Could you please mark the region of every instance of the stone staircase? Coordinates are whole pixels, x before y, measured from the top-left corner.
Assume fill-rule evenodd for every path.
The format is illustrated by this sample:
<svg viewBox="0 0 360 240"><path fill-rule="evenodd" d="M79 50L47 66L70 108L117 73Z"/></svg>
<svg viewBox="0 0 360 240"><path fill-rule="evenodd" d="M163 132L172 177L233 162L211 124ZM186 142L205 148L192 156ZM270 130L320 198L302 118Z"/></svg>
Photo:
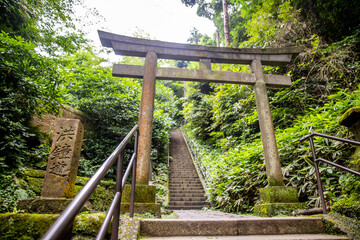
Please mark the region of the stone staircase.
<svg viewBox="0 0 360 240"><path fill-rule="evenodd" d="M344 240L349 238L342 236L338 236L326 234L325 228L321 218L309 217L286 217L282 218L263 218L241 219L145 219L141 220L140 236L150 240L171 239L180 239L184 240L197 239L201 240L210 239L220 239L225 240L233 239L239 240L243 239L250 240L301 240Z"/></svg>
<svg viewBox="0 0 360 240"><path fill-rule="evenodd" d="M191 158L180 130L172 130L170 133L171 137L170 152L170 156L171 156L169 165L170 169L169 184L169 209L176 210L181 210L200 209L207 206L205 194L203 187L198 176Z"/></svg>

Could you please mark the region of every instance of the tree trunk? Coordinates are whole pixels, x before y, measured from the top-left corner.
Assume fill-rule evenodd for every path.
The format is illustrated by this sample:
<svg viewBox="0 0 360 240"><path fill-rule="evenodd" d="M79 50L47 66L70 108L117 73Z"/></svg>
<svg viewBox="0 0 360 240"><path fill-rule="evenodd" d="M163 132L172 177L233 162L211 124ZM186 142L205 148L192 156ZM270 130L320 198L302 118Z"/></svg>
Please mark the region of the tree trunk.
<svg viewBox="0 0 360 240"><path fill-rule="evenodd" d="M225 47L230 47L230 40L229 23L228 11L227 4L227 0L223 0L223 5L224 21L224 31L225 43Z"/></svg>

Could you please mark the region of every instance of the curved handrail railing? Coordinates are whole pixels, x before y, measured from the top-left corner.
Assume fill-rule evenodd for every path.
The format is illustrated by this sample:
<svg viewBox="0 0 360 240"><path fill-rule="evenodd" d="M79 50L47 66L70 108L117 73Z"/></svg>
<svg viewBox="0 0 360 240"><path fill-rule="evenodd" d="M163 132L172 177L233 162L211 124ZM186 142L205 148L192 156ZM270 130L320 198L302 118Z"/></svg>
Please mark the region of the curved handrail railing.
<svg viewBox="0 0 360 240"><path fill-rule="evenodd" d="M340 169L351 173L360 176L360 172L358 172L340 165L325 159L320 158L316 158L316 154L314 145L313 140L313 136L317 136L326 138L351 144L355 145L360 146L360 142L355 141L337 137L332 136L314 132L314 133L304 136L306 137L301 138L300 142L305 141L303 140L309 139L312 153L317 181L323 212L324 214L328 214L327 213L325 202L322 185L318 166L318 162L320 161L328 164Z"/></svg>
<svg viewBox="0 0 360 240"><path fill-rule="evenodd" d="M84 205L97 186L113 164L117 158L118 159L117 168L116 193L101 227L95 240L104 239L106 232L112 218L112 230L111 239L113 240L118 239L118 233L120 209L122 190L130 173L131 169L133 170L130 206L130 217L133 217L134 213L135 180L136 176L136 162L138 138L138 125L133 127L133 128L101 166L77 195L43 236L40 240L71 239L72 224L76 216L81 210ZM122 171L124 159L124 151L127 144L133 136L135 136L134 151L129 164L125 172L124 176L122 176Z"/></svg>

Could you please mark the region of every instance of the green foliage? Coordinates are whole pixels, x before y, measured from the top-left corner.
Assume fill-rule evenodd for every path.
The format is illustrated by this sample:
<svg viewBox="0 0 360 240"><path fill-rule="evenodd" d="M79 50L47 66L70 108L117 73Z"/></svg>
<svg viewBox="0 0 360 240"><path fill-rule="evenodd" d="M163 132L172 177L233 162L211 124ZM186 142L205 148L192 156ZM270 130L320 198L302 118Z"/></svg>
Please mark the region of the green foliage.
<svg viewBox="0 0 360 240"><path fill-rule="evenodd" d="M0 214L0 229L2 233L0 237L1 240L19 240L17 239L26 240L33 240L38 239L42 236L55 221L58 216L57 214L29 214L25 213L21 214ZM105 215L104 213L95 213L89 214L87 213L83 213L78 215L75 219L73 228L72 232L75 239L93 239L99 231L101 224L104 221ZM108 232L110 234L110 227Z"/></svg>
<svg viewBox="0 0 360 240"><path fill-rule="evenodd" d="M330 1L322 0L318 1L310 0L292 0L293 4L296 8L301 10L301 15L315 32L323 37L328 41L338 41L342 39L346 36L352 35L356 29L359 29L360 15L360 5L353 1Z"/></svg>
<svg viewBox="0 0 360 240"><path fill-rule="evenodd" d="M168 203L168 197L169 193L168 186L168 168L166 163L160 163L155 166L152 175L153 179L153 183L156 187L156 202L161 204L161 207L167 207Z"/></svg>
<svg viewBox="0 0 360 240"><path fill-rule="evenodd" d="M337 202L333 205L331 210L342 215L352 218L356 218L356 219L360 220L360 202L358 197L354 196L353 197L345 198L342 199Z"/></svg>
<svg viewBox="0 0 360 240"><path fill-rule="evenodd" d="M101 64L104 60L97 57L90 52L85 52L81 51L74 55L70 56L65 59L66 64L65 77L67 82L63 85L67 88L63 89L67 103L89 115L95 126L93 131L87 133L89 139L85 140L82 154L90 163L91 170L83 169L84 165L80 166L80 173L91 175L103 162L137 122L139 102L139 83L128 79L124 79L120 81L111 76L111 67L102 67Z"/></svg>
<svg viewBox="0 0 360 240"><path fill-rule="evenodd" d="M56 111L58 106L59 96L56 88L60 81L60 78L56 71L56 65L53 60L43 57L35 51L36 46L26 41L19 37L15 38L11 38L3 32L0 36L1 45L0 54L0 77L1 81L0 85L1 105L0 111L2 116L0 119L0 148L2 153L1 162L1 171L8 170L26 165L32 166L43 159L44 155L40 149L46 150L46 148L42 147L39 141L27 124L33 114L39 114Z"/></svg>
<svg viewBox="0 0 360 240"><path fill-rule="evenodd" d="M65 74L66 82L63 86L63 90L67 103L89 115L94 123L94 129L86 133L88 137L85 142L82 153L85 159L81 160L79 171L80 174L88 176L92 175L138 121L139 109L141 93L141 85L138 80L125 78L120 79L111 76L111 67L103 67L102 64L105 60L88 51L81 51L63 60L66 64ZM151 158L154 163L158 163L163 161L167 155L168 129L174 124L173 119L177 113L176 105L178 104L178 100L171 89L158 81L156 88L155 104ZM131 61L134 65L134 59L126 58L124 63ZM132 152L133 147L129 144L127 152ZM114 172L110 175L113 176Z"/></svg>
<svg viewBox="0 0 360 240"><path fill-rule="evenodd" d="M31 196L32 192L28 190L21 190L17 179L22 179L24 167L43 167L43 163L47 158L49 151L49 146L41 143L38 131L29 127L29 122L32 116L47 113L57 113L60 103L60 96L58 88L62 80L60 72L61 65L58 60L59 55L76 50L86 42L81 34L77 34L71 21L71 11L74 1L17 1L9 0L0 2L0 98L0 136L0 164L1 208L1 212L13 210L15 202L19 199Z"/></svg>
<svg viewBox="0 0 360 240"><path fill-rule="evenodd" d="M20 36L27 40L36 43L37 47L51 55L58 55L59 53L74 52L86 42L79 30L76 30L73 21L73 7L80 2L76 0L48 0L42 1L30 0L21 2L13 0L9 0L0 2L0 29L10 34L11 37Z"/></svg>
<svg viewBox="0 0 360 240"><path fill-rule="evenodd" d="M60 76L56 71L56 62L37 53L35 45L19 37L12 38L7 34L3 32L0 35L1 46L0 51L0 112L1 116L0 121L0 147L1 151L0 164L0 172L2 176L0 179L0 184L1 188L0 192L1 212L11 211L14 207L17 200L22 198L26 198L32 195L31 191L21 189L18 183L15 182L16 176L21 177L24 167L34 167L46 160L49 152L49 146L41 144L34 130L29 127L28 123L32 115L37 114L39 115L48 112L57 112L59 97L57 87L61 80Z"/></svg>

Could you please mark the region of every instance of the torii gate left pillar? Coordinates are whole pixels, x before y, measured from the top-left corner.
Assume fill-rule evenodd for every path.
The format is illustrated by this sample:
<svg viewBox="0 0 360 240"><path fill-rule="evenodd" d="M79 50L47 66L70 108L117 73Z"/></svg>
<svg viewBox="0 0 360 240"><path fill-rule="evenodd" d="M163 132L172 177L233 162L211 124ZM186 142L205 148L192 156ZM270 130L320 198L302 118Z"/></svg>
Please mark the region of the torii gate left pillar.
<svg viewBox="0 0 360 240"><path fill-rule="evenodd" d="M153 120L154 104L155 90L156 78L157 56L155 52L150 52L146 54L145 63L145 69L142 88L141 100L139 120L139 136L137 165L136 176L136 184L148 184L150 179L149 180L150 164L151 146L152 132Z"/></svg>

